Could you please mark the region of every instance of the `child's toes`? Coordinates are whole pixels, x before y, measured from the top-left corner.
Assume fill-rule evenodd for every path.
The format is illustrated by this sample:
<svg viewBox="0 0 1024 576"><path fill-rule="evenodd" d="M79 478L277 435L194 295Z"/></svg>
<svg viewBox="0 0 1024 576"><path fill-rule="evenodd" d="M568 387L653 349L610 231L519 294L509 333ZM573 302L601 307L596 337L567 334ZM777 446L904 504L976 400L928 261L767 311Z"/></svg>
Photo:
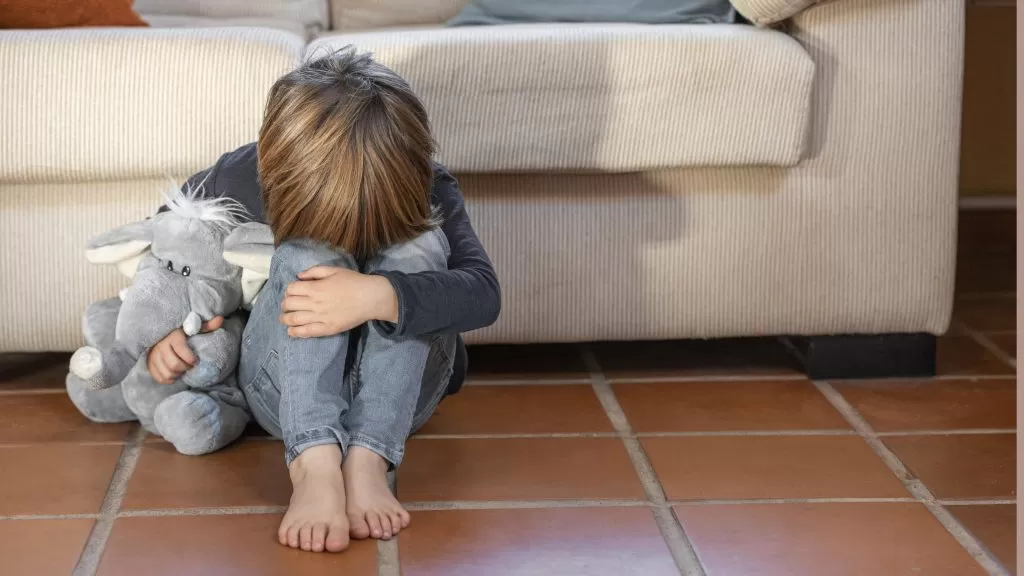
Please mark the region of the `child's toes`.
<svg viewBox="0 0 1024 576"><path fill-rule="evenodd" d="M403 528L401 519L395 511L389 514L390 521L392 528L392 535L397 534Z"/></svg>
<svg viewBox="0 0 1024 576"><path fill-rule="evenodd" d="M309 524L304 524L299 532L299 541L301 549L305 551L312 551L312 534L313 526Z"/></svg>
<svg viewBox="0 0 1024 576"><path fill-rule="evenodd" d="M379 516L374 512L367 512L365 515L367 523L369 527L371 537L376 538L381 538L383 534L383 528L382 528Z"/></svg>
<svg viewBox="0 0 1024 576"><path fill-rule="evenodd" d="M349 532L347 527L340 523L335 523L328 526L325 542L325 549L329 552L340 552L346 549L349 544Z"/></svg>
<svg viewBox="0 0 1024 576"><path fill-rule="evenodd" d="M391 538L395 531L392 527L390 518L387 514L381 513L379 516L382 529L382 533L381 538L387 540Z"/></svg>
<svg viewBox="0 0 1024 576"><path fill-rule="evenodd" d="M313 526L311 534L311 550L315 552L321 552L324 550L324 546L327 533L327 525L322 523L318 523Z"/></svg>
<svg viewBox="0 0 1024 576"><path fill-rule="evenodd" d="M287 536L287 545L293 548L299 548L299 537L300 525L296 524L292 524L288 529Z"/></svg>
<svg viewBox="0 0 1024 576"><path fill-rule="evenodd" d="M408 527L411 521L411 517L409 513L404 509L399 509L398 515L400 519L400 524L403 529Z"/></svg>
<svg viewBox="0 0 1024 576"><path fill-rule="evenodd" d="M365 519L365 515L360 513L348 514L348 518L350 525L350 529L351 537L357 539L364 539L370 537L370 529Z"/></svg>

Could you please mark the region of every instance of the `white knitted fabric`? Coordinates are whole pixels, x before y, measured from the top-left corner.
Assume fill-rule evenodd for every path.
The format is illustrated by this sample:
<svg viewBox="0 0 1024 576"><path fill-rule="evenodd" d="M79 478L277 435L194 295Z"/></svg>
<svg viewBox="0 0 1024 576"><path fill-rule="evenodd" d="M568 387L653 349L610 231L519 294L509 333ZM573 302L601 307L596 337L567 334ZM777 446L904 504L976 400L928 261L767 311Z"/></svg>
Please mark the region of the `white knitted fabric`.
<svg viewBox="0 0 1024 576"><path fill-rule="evenodd" d="M440 159L456 171L481 172L576 170L631 171L683 166L794 165L801 157L807 131L815 65L802 45L781 32L738 25L615 25L525 25L374 32L325 37L311 44L306 54L319 55L348 44L373 53L378 60L405 76L428 108L440 148Z"/></svg>
<svg viewBox="0 0 1024 576"><path fill-rule="evenodd" d="M203 28L159 29L137 28L83 28L39 31L0 31L0 119L0 182L68 182L159 177L169 174L189 174L207 166L224 152L254 140L261 123L267 92L275 80L299 61L304 40L292 33L264 28Z"/></svg>

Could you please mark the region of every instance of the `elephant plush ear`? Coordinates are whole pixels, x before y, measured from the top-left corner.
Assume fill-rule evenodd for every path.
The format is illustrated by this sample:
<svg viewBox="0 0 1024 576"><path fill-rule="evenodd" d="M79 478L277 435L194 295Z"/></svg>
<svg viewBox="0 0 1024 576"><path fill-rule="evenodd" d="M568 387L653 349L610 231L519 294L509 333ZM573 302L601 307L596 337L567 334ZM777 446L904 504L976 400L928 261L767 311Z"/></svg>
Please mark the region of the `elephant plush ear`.
<svg viewBox="0 0 1024 576"><path fill-rule="evenodd" d="M273 234L268 225L250 222L241 225L234 229L229 236L225 239L223 256L226 261L242 268L243 308L251 309L259 292L265 283L269 275L271 261L275 248Z"/></svg>
<svg viewBox="0 0 1024 576"><path fill-rule="evenodd" d="M89 262L96 264L109 264L116 265L119 271L129 278L133 277L140 261L152 242L152 222L149 218L142 221L130 223L106 232L95 237L88 242L86 252L86 257Z"/></svg>

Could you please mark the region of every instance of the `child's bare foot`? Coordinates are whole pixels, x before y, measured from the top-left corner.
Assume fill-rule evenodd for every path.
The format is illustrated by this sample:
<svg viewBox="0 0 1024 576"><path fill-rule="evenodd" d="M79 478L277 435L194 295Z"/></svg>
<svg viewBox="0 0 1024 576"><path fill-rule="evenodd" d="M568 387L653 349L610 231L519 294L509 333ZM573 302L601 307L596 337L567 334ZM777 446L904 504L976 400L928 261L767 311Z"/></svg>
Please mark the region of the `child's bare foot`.
<svg viewBox="0 0 1024 576"><path fill-rule="evenodd" d="M293 492L288 509L280 525L278 535L280 544L307 551L322 552L340 552L349 546L349 528L345 510L345 485L342 474L340 448L335 444L310 447L303 452L289 465L289 472L293 486Z"/></svg>
<svg viewBox="0 0 1024 576"><path fill-rule="evenodd" d="M388 465L386 461L374 452L359 446L353 446L349 450L343 465L347 503L347 514L351 529L351 537L359 539L370 537L388 540L402 529L408 527L410 520L408 512L404 510L389 489L386 476Z"/></svg>

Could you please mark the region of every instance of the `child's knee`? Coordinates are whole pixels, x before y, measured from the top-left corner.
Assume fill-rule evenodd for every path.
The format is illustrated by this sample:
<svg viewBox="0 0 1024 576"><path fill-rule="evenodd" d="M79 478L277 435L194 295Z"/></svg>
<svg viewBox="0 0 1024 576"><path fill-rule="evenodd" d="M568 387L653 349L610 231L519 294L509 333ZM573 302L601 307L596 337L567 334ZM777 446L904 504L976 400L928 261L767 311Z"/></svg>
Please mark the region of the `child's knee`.
<svg viewBox="0 0 1024 576"><path fill-rule="evenodd" d="M271 266L272 274L276 274L289 282L294 281L298 274L316 266L330 266L351 269L357 269L357 263L351 255L333 249L327 245L308 240L289 240L278 246L274 253Z"/></svg>
<svg viewBox="0 0 1024 576"><path fill-rule="evenodd" d="M368 264L369 271L392 271L408 273L443 270L447 269L447 262L450 250L446 237L440 229L432 229L407 242L392 246L385 250Z"/></svg>

